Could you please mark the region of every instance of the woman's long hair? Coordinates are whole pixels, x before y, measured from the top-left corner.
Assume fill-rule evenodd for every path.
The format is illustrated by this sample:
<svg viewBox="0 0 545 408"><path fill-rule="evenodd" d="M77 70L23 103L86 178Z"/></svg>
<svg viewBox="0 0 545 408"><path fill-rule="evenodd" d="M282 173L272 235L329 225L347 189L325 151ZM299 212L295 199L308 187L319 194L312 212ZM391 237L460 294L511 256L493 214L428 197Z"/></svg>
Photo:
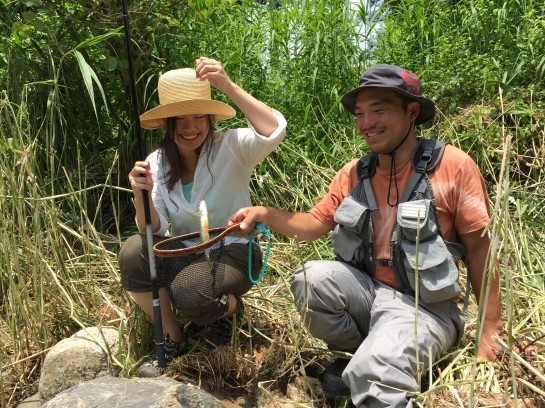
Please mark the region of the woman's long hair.
<svg viewBox="0 0 545 408"><path fill-rule="evenodd" d="M176 127L176 118L167 118L164 134L157 147L164 156L165 157L170 169L164 176L167 180L168 192L172 191L177 182L181 179L184 167L184 163L183 159L179 153L178 148L174 140ZM215 129L213 120L211 115L208 115L209 127L208 135L202 145L198 149L197 153L199 153L203 147L207 149L207 165L209 157L211 145L213 141L213 136Z"/></svg>

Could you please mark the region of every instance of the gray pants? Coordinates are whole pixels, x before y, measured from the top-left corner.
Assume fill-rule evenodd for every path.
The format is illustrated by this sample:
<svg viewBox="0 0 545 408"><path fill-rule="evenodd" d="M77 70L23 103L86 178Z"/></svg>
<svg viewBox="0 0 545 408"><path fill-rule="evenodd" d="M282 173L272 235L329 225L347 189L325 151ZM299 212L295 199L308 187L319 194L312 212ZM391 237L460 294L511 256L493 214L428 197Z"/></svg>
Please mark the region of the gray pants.
<svg viewBox="0 0 545 408"><path fill-rule="evenodd" d="M325 341L331 349L353 351L354 355L343 373L342 379L350 389L353 404L357 407L394 407L405 408L412 407L411 397L419 391L418 377L427 371L431 354L431 360L435 361L453 345L463 330L463 319L454 301L448 301L415 307L415 298L401 293L373 279L359 270L344 263L335 261L310 261L294 275L291 288L297 307L312 335ZM416 364L418 351L420 368Z"/></svg>

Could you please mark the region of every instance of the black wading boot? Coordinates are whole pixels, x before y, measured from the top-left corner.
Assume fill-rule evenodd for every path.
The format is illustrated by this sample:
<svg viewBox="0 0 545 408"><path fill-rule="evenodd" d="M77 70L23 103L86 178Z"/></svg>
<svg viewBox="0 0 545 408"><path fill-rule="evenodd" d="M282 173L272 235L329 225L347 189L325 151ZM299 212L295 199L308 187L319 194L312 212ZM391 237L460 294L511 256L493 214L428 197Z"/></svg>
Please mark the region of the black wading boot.
<svg viewBox="0 0 545 408"><path fill-rule="evenodd" d="M329 368L326 369L323 377L322 384L325 397L331 402L335 404L345 400L350 397L350 390L342 380L342 374L350 360L346 358L338 357Z"/></svg>
<svg viewBox="0 0 545 408"><path fill-rule="evenodd" d="M151 352L146 362L143 363L138 369L139 377L146 378L151 378L159 376L163 374L165 370L158 366L157 351L155 347ZM167 333L164 338L164 349L165 361L167 366L176 358L180 356L185 352L186 346L185 341L177 342L171 341Z"/></svg>

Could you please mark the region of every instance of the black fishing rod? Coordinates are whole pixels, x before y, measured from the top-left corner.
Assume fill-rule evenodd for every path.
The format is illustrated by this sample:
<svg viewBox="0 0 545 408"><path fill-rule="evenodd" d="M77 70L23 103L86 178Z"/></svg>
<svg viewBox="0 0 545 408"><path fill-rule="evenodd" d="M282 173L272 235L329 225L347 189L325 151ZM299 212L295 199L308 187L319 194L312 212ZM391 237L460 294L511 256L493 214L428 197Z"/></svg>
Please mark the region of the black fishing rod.
<svg viewBox="0 0 545 408"><path fill-rule="evenodd" d="M146 226L146 233L150 274L152 290L152 298L153 316L155 331L155 341L158 363L158 368L162 372L166 367L164 348L164 338L162 325L160 301L157 280L155 257L153 251L153 231L151 221L151 217L148 191L143 190L142 193ZM140 122L137 93L130 38L128 15L126 1L122 0L122 13L124 21L125 39L128 59L128 63L130 79L130 86L136 138L139 149L139 154L141 158L145 157L145 153Z"/></svg>

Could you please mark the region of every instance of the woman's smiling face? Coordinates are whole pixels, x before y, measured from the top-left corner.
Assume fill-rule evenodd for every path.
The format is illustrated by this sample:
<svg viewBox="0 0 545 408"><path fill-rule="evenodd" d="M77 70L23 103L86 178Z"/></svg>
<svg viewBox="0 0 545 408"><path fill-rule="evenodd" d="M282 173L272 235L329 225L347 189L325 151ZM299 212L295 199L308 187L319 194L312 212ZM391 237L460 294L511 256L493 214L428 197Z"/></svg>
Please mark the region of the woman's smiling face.
<svg viewBox="0 0 545 408"><path fill-rule="evenodd" d="M174 134L172 135L173 139L181 153L184 151L195 151L203 144L207 137L211 126L209 115L205 114L200 115L187 115L174 117L176 125Z"/></svg>

